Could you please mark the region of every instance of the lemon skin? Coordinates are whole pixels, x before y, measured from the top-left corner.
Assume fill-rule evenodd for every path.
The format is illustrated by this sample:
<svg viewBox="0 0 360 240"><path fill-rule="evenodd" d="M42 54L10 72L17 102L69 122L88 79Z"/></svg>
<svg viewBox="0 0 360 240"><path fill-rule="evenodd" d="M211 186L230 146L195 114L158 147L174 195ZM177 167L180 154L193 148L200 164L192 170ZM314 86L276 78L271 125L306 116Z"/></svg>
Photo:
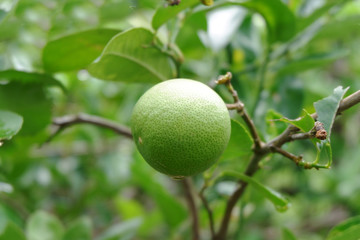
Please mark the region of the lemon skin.
<svg viewBox="0 0 360 240"><path fill-rule="evenodd" d="M173 79L162 82L156 85L151 88L139 99L134 108L131 119L131 127L134 140L139 151L148 164L160 172L178 178L194 175L204 171L214 164L221 155L228 143L230 136L231 128L230 117L225 104L218 94L205 84L197 81L186 79Z"/></svg>

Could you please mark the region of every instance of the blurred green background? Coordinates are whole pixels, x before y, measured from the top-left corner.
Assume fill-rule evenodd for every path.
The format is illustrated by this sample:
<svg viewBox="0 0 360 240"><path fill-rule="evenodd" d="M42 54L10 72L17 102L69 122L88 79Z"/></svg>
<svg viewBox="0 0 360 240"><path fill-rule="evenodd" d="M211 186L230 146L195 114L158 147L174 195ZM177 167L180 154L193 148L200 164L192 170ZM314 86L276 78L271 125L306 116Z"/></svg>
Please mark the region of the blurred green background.
<svg viewBox="0 0 360 240"><path fill-rule="evenodd" d="M107 130L91 125L77 125L66 129L49 142L45 143L53 131L52 118L82 112L103 117L128 126L132 109L139 97L154 84L138 77L140 82L106 81L95 78L86 70L86 66L99 57L106 43L116 34L134 27L154 28L153 14L164 8L165 0L0 0L0 109L12 111L24 116L24 123L20 132L0 147L0 231L4 239L21 239L22 230L29 239L191 239L191 224L182 189L178 182L151 169L136 151L132 141ZM226 102L232 102L232 98L225 88L214 84L216 78L227 71L234 73L233 84L265 140L270 140L279 134L284 127L282 123L271 121L277 112L291 119L301 115L303 109L314 113L313 103L331 94L334 88L340 85L349 88L347 95L360 89L359 72L360 1L320 0L281 0L264 8L261 0L250 1L249 6L240 6L219 0L210 8L184 0L181 4L192 4L191 11L187 8L176 17L166 19L156 33L164 45L173 44L183 55L184 59L179 76L204 82L215 88ZM332 132L333 164L330 170L304 170L280 155L273 155L262 162L263 169L256 175L256 179L286 196L293 206L286 212L277 212L273 205L250 187L236 208L231 223L229 239L259 240L264 239L282 239L284 228L290 230L298 239L323 240L331 228L343 220L360 214L360 112L357 106L341 114L336 121ZM71 39L50 50L50 43L62 37L94 29L109 29L98 34L103 37L74 59ZM237 185L232 181L221 181L207 190L206 195L214 212L215 221L218 226L228 197ZM296 154L303 154L305 160L312 161L317 153L309 140L286 144L285 149ZM229 159L224 157L219 161L218 170L235 169L242 170L250 156L244 155ZM199 200L201 231L205 239L209 239L208 217ZM193 180L197 191L202 187L203 176L195 176ZM67 68L66 63L83 59L85 63ZM7 69L17 70L25 75L5 74ZM93 38L92 33L80 35L82 39ZM41 78L28 76L28 72L41 74ZM51 65L52 55L60 63ZM236 113L231 113L233 118L240 120ZM65 87L65 91L58 86L58 81ZM62 50L70 48L67 56ZM6 235L5 229L15 235ZM49 47L48 52L43 51L45 46Z"/></svg>

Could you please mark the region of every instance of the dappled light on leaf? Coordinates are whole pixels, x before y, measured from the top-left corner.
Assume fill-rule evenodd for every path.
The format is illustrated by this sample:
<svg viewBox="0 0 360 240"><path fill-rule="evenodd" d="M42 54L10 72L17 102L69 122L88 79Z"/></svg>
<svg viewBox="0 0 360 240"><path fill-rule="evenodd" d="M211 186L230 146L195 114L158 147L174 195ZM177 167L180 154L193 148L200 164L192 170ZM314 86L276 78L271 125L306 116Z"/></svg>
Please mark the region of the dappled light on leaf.
<svg viewBox="0 0 360 240"><path fill-rule="evenodd" d="M149 30L142 28L135 28L116 35L107 45L98 61L90 65L88 69L91 75L100 79L106 80L126 82L130 83L134 82L147 83L156 83L173 77L173 66L169 57L155 46L156 36Z"/></svg>
<svg viewBox="0 0 360 240"><path fill-rule="evenodd" d="M68 71L81 69L85 68L100 55L107 42L115 35L121 31L113 29L95 29L70 35L48 42L43 51L42 59L46 70L50 72Z"/></svg>

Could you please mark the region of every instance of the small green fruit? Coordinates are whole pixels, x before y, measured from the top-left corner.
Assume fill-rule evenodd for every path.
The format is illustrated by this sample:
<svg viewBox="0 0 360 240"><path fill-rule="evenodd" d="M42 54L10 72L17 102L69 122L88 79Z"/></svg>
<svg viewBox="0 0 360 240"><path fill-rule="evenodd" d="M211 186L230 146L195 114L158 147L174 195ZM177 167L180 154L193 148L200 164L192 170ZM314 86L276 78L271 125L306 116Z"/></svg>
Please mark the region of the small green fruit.
<svg viewBox="0 0 360 240"><path fill-rule="evenodd" d="M160 172L175 177L190 176L202 172L212 166L220 156L226 147L230 138L231 126L229 114L226 106L222 99L210 88L201 82L185 79L173 79L157 84L150 89L140 98L135 107L131 119L131 127L133 136L138 149L145 160L154 168Z"/></svg>

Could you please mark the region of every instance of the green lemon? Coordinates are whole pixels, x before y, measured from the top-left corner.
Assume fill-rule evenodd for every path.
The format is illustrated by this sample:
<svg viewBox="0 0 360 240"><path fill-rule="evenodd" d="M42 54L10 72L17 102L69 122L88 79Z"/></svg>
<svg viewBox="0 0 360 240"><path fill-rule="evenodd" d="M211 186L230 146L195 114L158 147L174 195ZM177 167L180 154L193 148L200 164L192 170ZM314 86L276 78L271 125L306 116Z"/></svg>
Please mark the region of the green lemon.
<svg viewBox="0 0 360 240"><path fill-rule="evenodd" d="M133 136L138 149L145 160L155 169L165 174L179 178L185 176L190 176L202 172L212 166L220 156L226 147L230 138L231 128L230 117L226 105L216 92L203 83L197 81L186 79L173 79L158 84L149 89L139 100L135 106L131 119L131 127Z"/></svg>

